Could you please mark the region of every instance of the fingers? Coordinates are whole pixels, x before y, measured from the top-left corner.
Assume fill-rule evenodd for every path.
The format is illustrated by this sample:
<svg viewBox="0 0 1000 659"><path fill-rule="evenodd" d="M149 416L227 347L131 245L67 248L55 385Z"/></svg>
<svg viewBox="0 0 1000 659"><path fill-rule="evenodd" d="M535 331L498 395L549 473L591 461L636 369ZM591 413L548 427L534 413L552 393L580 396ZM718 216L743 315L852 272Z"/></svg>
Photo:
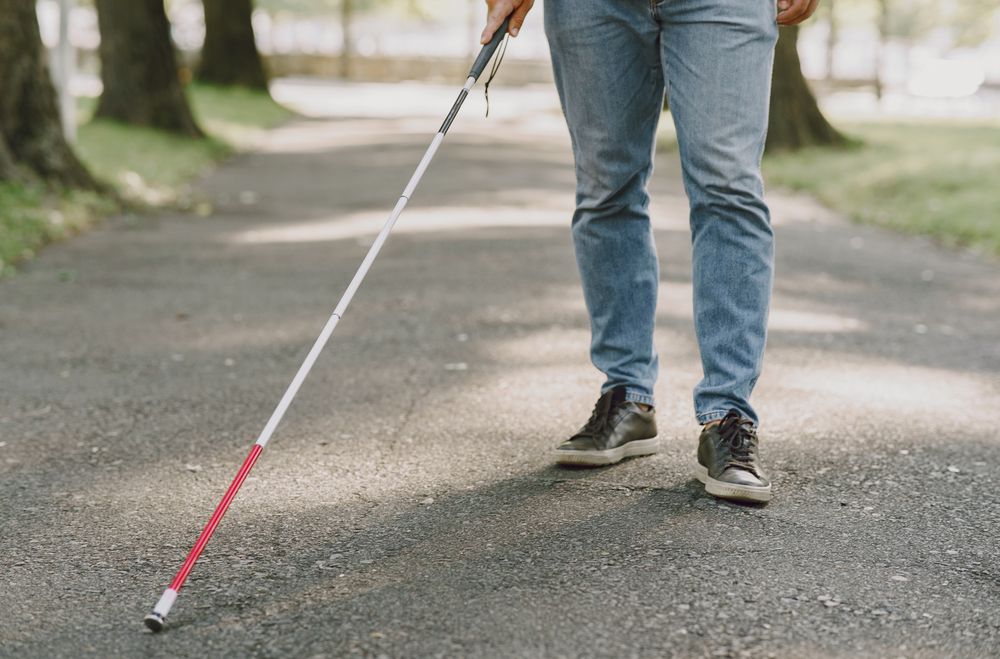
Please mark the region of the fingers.
<svg viewBox="0 0 1000 659"><path fill-rule="evenodd" d="M818 4L818 0L778 0L778 8L777 21L779 25L795 25L803 21L810 16Z"/></svg>
<svg viewBox="0 0 1000 659"><path fill-rule="evenodd" d="M512 37L516 37L528 13L534 4L534 0L525 0L517 8L511 16L511 19L509 31Z"/></svg>
<svg viewBox="0 0 1000 659"><path fill-rule="evenodd" d="M812 16L815 12L819 5L820 0L812 0L810 3L805 16L806 19Z"/></svg>
<svg viewBox="0 0 1000 659"><path fill-rule="evenodd" d="M805 7L795 20L789 25L796 24L800 24L809 18L815 11L819 4L819 0L808 0Z"/></svg>
<svg viewBox="0 0 1000 659"><path fill-rule="evenodd" d="M490 4L486 26L481 36L481 44L487 44L491 39L506 17L511 14L514 8L511 0L501 0Z"/></svg>
<svg viewBox="0 0 1000 659"><path fill-rule="evenodd" d="M795 25L800 14L805 10L809 0L779 0L778 7L777 21L779 25Z"/></svg>

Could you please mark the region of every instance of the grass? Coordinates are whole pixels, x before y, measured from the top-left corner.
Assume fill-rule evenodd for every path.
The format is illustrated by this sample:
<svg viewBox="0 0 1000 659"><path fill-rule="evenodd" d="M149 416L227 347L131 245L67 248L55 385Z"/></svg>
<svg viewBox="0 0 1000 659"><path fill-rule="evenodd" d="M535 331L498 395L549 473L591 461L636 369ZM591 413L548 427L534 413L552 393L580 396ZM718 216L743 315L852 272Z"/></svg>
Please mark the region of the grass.
<svg viewBox="0 0 1000 659"><path fill-rule="evenodd" d="M860 221L911 233L929 235L946 245L969 247L1000 256L1000 123L923 122L844 124L839 127L861 143L841 149L817 148L765 156L764 173L769 185L808 193L826 205Z"/></svg>
<svg viewBox="0 0 1000 659"><path fill-rule="evenodd" d="M905 232L930 236L944 244L1000 255L1000 155L1000 122L941 121L848 123L833 121L850 139L850 145L840 148L813 148L764 156L763 171L768 187L807 193L826 205L859 222L874 224ZM670 121L662 121L657 150L676 151L676 138Z"/></svg>
<svg viewBox="0 0 1000 659"><path fill-rule="evenodd" d="M215 87L207 85L194 84L189 87L189 97L196 116L208 132L229 143L238 146L245 145L258 137L265 129L275 126L293 115L289 110L278 104L266 94L248 89Z"/></svg>
<svg viewBox="0 0 1000 659"><path fill-rule="evenodd" d="M89 192L72 191L55 193L39 186L0 182L0 275L10 272L14 263L32 258L38 249L48 242L54 241L81 230L94 221L94 217L115 211L116 203Z"/></svg>
<svg viewBox="0 0 1000 659"><path fill-rule="evenodd" d="M224 88L193 84L188 89L188 97L197 120L210 137L203 139L195 139L106 120L93 120L80 126L76 151L96 176L115 185L125 199L152 205L162 205L176 202L184 197L185 185L237 149L251 147L266 129L291 116L290 112L262 93L240 88ZM95 104L95 99L83 99L80 103L80 116L90 116Z"/></svg>
<svg viewBox="0 0 1000 659"><path fill-rule="evenodd" d="M291 116L291 112L277 104L266 94L249 90L192 85L188 89L188 97L198 121L210 137L203 139L193 139L105 120L91 120L79 125L76 151L94 175L113 186L124 203L143 206L189 205L187 184L234 151L252 146L266 130ZM40 186L0 182L0 274L10 273L14 263L31 258L41 246L81 230L117 208L117 201L78 191L51 191ZM90 117L95 105L95 99L79 99L77 116Z"/></svg>

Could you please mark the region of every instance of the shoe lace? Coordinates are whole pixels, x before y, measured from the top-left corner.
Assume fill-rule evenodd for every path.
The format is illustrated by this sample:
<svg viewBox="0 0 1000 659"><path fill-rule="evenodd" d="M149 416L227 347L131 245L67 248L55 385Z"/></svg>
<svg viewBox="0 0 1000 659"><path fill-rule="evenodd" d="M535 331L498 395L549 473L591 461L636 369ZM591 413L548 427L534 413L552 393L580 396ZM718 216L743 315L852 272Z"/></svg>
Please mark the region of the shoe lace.
<svg viewBox="0 0 1000 659"><path fill-rule="evenodd" d="M729 450L732 456L736 461L746 463L750 462L756 449L758 441L756 430L752 421L741 417L737 411L731 411L721 422L719 428L719 434Z"/></svg>
<svg viewBox="0 0 1000 659"><path fill-rule="evenodd" d="M607 392L599 398L591 415L584 427L582 432L585 432L597 434L604 430L609 423L612 415L612 392Z"/></svg>

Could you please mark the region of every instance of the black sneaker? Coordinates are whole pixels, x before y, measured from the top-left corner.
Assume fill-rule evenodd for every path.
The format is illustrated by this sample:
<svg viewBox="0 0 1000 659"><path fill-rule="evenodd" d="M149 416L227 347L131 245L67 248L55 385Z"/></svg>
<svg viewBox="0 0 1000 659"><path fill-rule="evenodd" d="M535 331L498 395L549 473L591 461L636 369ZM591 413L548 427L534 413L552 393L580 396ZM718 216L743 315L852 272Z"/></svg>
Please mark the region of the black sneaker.
<svg viewBox="0 0 1000 659"><path fill-rule="evenodd" d="M614 464L627 457L649 455L659 452L654 409L646 409L634 402L625 400L625 387L618 387L601 395L588 422L574 435L559 446L554 452L557 464L571 465L602 466Z"/></svg>
<svg viewBox="0 0 1000 659"><path fill-rule="evenodd" d="M765 502L771 500L771 485L760 464L758 453L758 439L753 422L741 416L737 410L730 410L720 423L705 428L699 437L697 478L704 484L706 492L720 498L740 501Z"/></svg>

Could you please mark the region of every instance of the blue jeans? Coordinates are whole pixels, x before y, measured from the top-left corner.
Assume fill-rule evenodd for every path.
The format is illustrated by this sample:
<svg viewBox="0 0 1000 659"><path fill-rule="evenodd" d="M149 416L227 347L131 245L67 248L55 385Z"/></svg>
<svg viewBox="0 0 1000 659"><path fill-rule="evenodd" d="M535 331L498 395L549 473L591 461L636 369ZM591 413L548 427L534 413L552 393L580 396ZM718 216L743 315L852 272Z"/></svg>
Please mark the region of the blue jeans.
<svg viewBox="0 0 1000 659"><path fill-rule="evenodd" d="M734 408L755 422L759 420L748 399L761 371L773 277L773 236L760 171L767 121L773 53L777 35L775 0L545 0L545 27L550 46L557 88L572 140L577 180L576 209L571 228L592 331L591 360L607 377L601 391L624 385L628 400L652 404L659 362L653 343L659 271L648 211L647 184L652 173L656 130L666 88L676 128L685 188L689 199L693 250L694 319L704 376L693 392L698 423L719 419Z"/></svg>

